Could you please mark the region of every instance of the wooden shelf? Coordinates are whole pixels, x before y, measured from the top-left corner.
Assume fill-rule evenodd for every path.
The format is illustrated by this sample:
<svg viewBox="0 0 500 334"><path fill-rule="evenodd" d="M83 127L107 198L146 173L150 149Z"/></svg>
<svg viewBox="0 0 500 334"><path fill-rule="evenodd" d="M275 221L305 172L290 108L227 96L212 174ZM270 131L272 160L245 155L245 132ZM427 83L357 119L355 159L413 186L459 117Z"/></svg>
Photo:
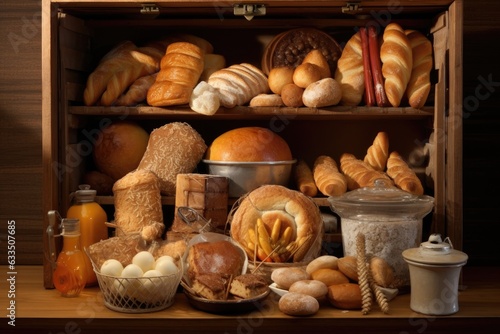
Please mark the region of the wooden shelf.
<svg viewBox="0 0 500 334"><path fill-rule="evenodd" d="M295 333L299 332L318 333L327 331L331 333L403 333L461 333L466 332L487 333L500 325L500 286L496 278L500 276L500 267L463 267L463 289L459 293L459 312L449 316L428 316L419 314L409 309L411 294L403 294L390 301L390 314L383 314L376 306L369 315L362 315L360 311L346 311L333 308L327 301L322 302L320 310L316 315L309 317L291 317L285 315L278 310L277 296L271 293L263 303L264 307L248 313L229 315L217 315L196 310L189 303L185 295L180 291L176 296L175 303L167 309L157 312L141 314L119 313L104 307L102 295L98 287L87 288L76 298L62 298L57 291L44 289L42 279L43 268L39 266L17 266L15 277L15 298L11 299L6 292L0 295L0 304L6 307L11 301L15 301L15 328L7 325L8 318L1 322L2 333L27 332L64 332L71 328L81 330L82 333L107 333L111 332L130 333L155 332L184 333L254 333ZM4 273L10 272L7 266L0 266Z"/></svg>

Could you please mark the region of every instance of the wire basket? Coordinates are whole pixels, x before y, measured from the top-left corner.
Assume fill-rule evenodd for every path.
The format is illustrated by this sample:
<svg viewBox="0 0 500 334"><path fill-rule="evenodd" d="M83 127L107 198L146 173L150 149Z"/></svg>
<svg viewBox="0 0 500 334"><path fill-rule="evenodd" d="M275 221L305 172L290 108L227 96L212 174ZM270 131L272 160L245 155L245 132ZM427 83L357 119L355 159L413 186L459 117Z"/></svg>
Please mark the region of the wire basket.
<svg viewBox="0 0 500 334"><path fill-rule="evenodd" d="M94 268L100 288L103 293L105 306L112 310L127 313L144 313L162 310L167 308L173 304L182 274L182 267L177 273L165 276L151 277L127 278L104 275Z"/></svg>

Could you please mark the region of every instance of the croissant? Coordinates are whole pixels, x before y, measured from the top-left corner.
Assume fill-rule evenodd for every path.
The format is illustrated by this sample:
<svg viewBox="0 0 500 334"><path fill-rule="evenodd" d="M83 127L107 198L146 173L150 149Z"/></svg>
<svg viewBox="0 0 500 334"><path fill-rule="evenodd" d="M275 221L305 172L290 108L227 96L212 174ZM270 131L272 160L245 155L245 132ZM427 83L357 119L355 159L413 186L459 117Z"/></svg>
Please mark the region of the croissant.
<svg viewBox="0 0 500 334"><path fill-rule="evenodd" d="M430 73L432 69L433 60L432 55L432 44L421 32L410 30L406 30L405 33L407 34L412 50L412 55L413 63L411 75L406 92L410 106L414 108L420 108L424 106L431 89L430 77Z"/></svg>
<svg viewBox="0 0 500 334"><path fill-rule="evenodd" d="M383 132L379 132L375 138L372 145L368 148L367 153L364 159L364 162L371 166L374 169L380 171L384 171L386 167L386 164L389 153L389 141L387 133Z"/></svg>
<svg viewBox="0 0 500 334"><path fill-rule="evenodd" d="M347 182L346 178L338 169L337 164L334 159L329 156L324 155L320 156L315 160L313 168L313 174L316 185L322 194L329 196L339 196L347 191Z"/></svg>
<svg viewBox="0 0 500 334"><path fill-rule="evenodd" d="M199 79L204 67L204 53L202 49L196 45L188 42L176 42L168 45L165 55L161 58L160 70L153 85L149 89L147 95L147 101L150 106L167 106L185 104L189 103L190 96Z"/></svg>
<svg viewBox="0 0 500 334"><path fill-rule="evenodd" d="M422 184L419 178L398 153L395 151L390 153L387 163L387 174L393 179L396 186L403 190L411 193L417 195L422 195L424 192Z"/></svg>
<svg viewBox="0 0 500 334"><path fill-rule="evenodd" d="M344 48L341 56L338 61L334 79L339 83L341 87L342 97L340 102L342 105L355 106L361 102L365 88L364 77L364 71L362 53L362 47L360 33L356 32L349 40Z"/></svg>
<svg viewBox="0 0 500 334"><path fill-rule="evenodd" d="M384 173L379 171L374 170L373 168L363 161L357 158L353 155L348 153L344 153L340 159L340 168L342 172L346 177L348 190L353 190L362 187L373 186L376 179L384 179L392 182L388 176Z"/></svg>
<svg viewBox="0 0 500 334"><path fill-rule="evenodd" d="M129 41L124 41L110 51L103 57L94 71L88 77L83 97L85 105L90 106L99 102L103 105L112 105L119 96L137 79L142 76L154 73L159 69L159 60L150 49L142 50L133 43Z"/></svg>
<svg viewBox="0 0 500 334"><path fill-rule="evenodd" d="M398 107L403 97L412 72L412 49L408 38L399 24L395 23L390 23L385 29L383 35L383 40L380 51L380 55L382 63L382 74L385 80L384 87L388 100L393 107Z"/></svg>

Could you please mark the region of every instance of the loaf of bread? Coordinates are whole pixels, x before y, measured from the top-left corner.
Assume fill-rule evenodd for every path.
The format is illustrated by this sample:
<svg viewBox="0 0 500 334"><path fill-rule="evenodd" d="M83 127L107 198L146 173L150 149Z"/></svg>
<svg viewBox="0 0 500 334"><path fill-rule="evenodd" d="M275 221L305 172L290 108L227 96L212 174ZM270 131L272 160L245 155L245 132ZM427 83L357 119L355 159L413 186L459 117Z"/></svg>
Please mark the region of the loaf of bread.
<svg viewBox="0 0 500 334"><path fill-rule="evenodd" d="M131 172L115 182L113 188L115 212L114 215L114 221L117 226L116 235L121 236L136 233L140 233L144 240L149 241L160 239L165 228L163 221L163 215L160 190L160 180L153 172L139 169Z"/></svg>
<svg viewBox="0 0 500 334"><path fill-rule="evenodd" d="M309 280L301 280L296 282L292 284L288 290L291 292L299 293L311 296L317 299L321 299L325 297L328 291L328 288L326 284L317 280L311 279Z"/></svg>
<svg viewBox="0 0 500 334"><path fill-rule="evenodd" d="M207 299L212 300L226 300L226 287L227 279L218 274L214 273L206 273L204 274L200 274L196 276L192 279L191 287L193 291L200 296Z"/></svg>
<svg viewBox="0 0 500 334"><path fill-rule="evenodd" d="M362 301L361 292L359 285L354 283L345 283L343 284L332 285L328 287L328 299L333 306L337 308L346 310L361 309L362 305Z"/></svg>
<svg viewBox="0 0 500 334"><path fill-rule="evenodd" d="M158 53L150 52L152 48L145 48L142 52L135 44L130 41L124 41L111 50L103 57L94 71L89 75L84 92L83 97L85 105L89 106L97 104L108 106L114 104L116 100L134 81L143 76L155 73L159 67L159 62Z"/></svg>
<svg viewBox="0 0 500 334"><path fill-rule="evenodd" d="M304 105L311 108L318 108L336 105L340 102L342 95L341 88L338 82L334 78L327 77L314 82L308 85L305 89L302 96L302 100Z"/></svg>
<svg viewBox="0 0 500 334"><path fill-rule="evenodd" d="M116 99L115 105L120 106L132 106L137 104L146 100L147 93L152 84L156 81L157 72L149 75L143 76L134 81L126 91Z"/></svg>
<svg viewBox="0 0 500 334"><path fill-rule="evenodd" d="M335 284L339 284L348 283L349 281L348 277L340 271L336 269L324 268L320 268L322 269L318 269L311 273L311 279L323 282L326 286L330 286Z"/></svg>
<svg viewBox="0 0 500 334"><path fill-rule="evenodd" d="M339 170L337 164L334 159L329 156L323 155L316 158L313 167L313 175L316 185L321 193L327 196L339 196L343 194L347 191L347 182L346 178Z"/></svg>
<svg viewBox="0 0 500 334"><path fill-rule="evenodd" d="M289 292L282 296L278 302L278 306L281 312L291 316L308 316L313 315L319 311L320 305L317 299L309 295L304 294L295 292Z"/></svg>
<svg viewBox="0 0 500 334"><path fill-rule="evenodd" d="M411 30L406 30L405 32L408 37L412 51L412 60L413 64L410 79L408 83L406 93L410 106L414 108L422 108L424 105L430 92L431 87L430 78L430 73L432 69L433 62L432 53L432 44L429 39L419 31Z"/></svg>
<svg viewBox="0 0 500 334"><path fill-rule="evenodd" d="M143 169L152 171L160 178L160 189L163 194L175 194L175 189L177 174L182 173L191 173L203 157L207 147L201 135L187 123L177 122L173 122L155 129L151 132L146 150L139 164L138 169Z"/></svg>
<svg viewBox="0 0 500 334"><path fill-rule="evenodd" d="M307 164L304 160L299 160L295 166L294 173L294 177L297 189L307 196L313 197L317 195L318 190L314 179L312 170Z"/></svg>
<svg viewBox="0 0 500 334"><path fill-rule="evenodd" d="M168 45L166 52L161 61L160 70L155 82L148 91L147 96L147 101L150 106L167 106L184 104L188 104L193 89L196 85L204 68L204 53L202 49L196 45L188 42L178 42Z"/></svg>
<svg viewBox="0 0 500 334"><path fill-rule="evenodd" d="M271 274L271 279L278 287L283 289L288 290L292 284L298 281L311 279L310 275L303 268L297 267L281 267L273 270Z"/></svg>
<svg viewBox="0 0 500 334"><path fill-rule="evenodd" d="M340 168L342 172L346 177L347 181L347 190L353 190L362 187L372 186L375 184L375 180L380 179L384 179L391 182L390 178L384 173L379 171L374 170L373 168L363 161L357 158L353 155L348 153L344 153L340 159Z"/></svg>
<svg viewBox="0 0 500 334"><path fill-rule="evenodd" d="M221 105L227 108L231 108L243 105L247 103L255 96L269 91L268 80L264 73L258 68L248 63L231 65L230 67L219 70L211 74L208 80L209 84L218 89Z"/></svg>
<svg viewBox="0 0 500 334"><path fill-rule="evenodd" d="M416 195L423 195L424 192L422 184L420 180L416 174L409 166L399 154L398 152L394 151L389 155L387 163L387 173L394 182L396 186L403 190Z"/></svg>
<svg viewBox="0 0 500 334"><path fill-rule="evenodd" d="M234 296L245 299L253 298L257 296L261 295L266 292L269 288L267 282L261 275L247 273L234 277L231 283L229 292Z"/></svg>
<svg viewBox="0 0 500 334"><path fill-rule="evenodd" d="M385 171L387 161L389 154L389 141L388 136L386 132L378 132L374 140L372 145L367 149L367 154L365 155L364 162L371 166L374 169L381 172Z"/></svg>
<svg viewBox="0 0 500 334"><path fill-rule="evenodd" d="M384 87L388 100L393 107L398 107L400 104L406 90L412 71L413 62L412 61L412 50L410 42L404 31L400 25L393 22L386 26L383 35L383 41L380 48L380 55L382 63L382 74L384 78Z"/></svg>
<svg viewBox="0 0 500 334"><path fill-rule="evenodd" d="M356 32L349 40L343 49L342 54L338 62L334 78L340 85L342 93L342 97L340 102L342 105L355 106L359 104L362 100L365 86L364 81L364 72L361 37L359 32Z"/></svg>

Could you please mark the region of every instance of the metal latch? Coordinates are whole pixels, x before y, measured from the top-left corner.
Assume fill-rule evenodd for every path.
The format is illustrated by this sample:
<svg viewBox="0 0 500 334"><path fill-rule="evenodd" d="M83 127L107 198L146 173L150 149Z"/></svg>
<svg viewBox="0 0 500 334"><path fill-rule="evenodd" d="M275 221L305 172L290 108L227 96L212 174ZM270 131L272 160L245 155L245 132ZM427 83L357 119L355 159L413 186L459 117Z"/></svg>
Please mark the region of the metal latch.
<svg viewBox="0 0 500 334"><path fill-rule="evenodd" d="M140 13L143 14L154 15L158 15L160 12L159 7L155 4L151 3L147 3L141 5Z"/></svg>
<svg viewBox="0 0 500 334"><path fill-rule="evenodd" d="M356 14L362 11L361 5L360 2L347 2L347 4L346 5L342 7L342 13L349 14Z"/></svg>
<svg viewBox="0 0 500 334"><path fill-rule="evenodd" d="M233 10L235 16L243 16L249 21L253 19L253 17L258 16L264 16L266 13L266 8L264 4L235 4Z"/></svg>

